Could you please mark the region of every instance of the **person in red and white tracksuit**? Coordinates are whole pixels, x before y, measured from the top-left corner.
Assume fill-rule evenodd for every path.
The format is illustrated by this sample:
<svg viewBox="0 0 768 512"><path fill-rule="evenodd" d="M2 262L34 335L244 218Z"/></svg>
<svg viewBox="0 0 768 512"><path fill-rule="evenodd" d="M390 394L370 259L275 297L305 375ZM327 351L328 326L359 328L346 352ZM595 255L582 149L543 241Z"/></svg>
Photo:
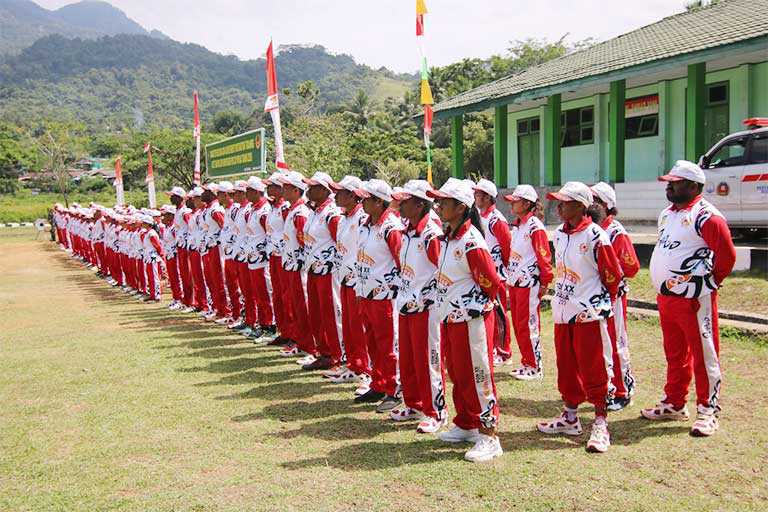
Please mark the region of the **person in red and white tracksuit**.
<svg viewBox="0 0 768 512"><path fill-rule="evenodd" d="M209 295L203 268L202 257L205 250L205 232L202 219L204 204L200 198L203 192L203 188L198 186L189 191L187 204L191 210L187 223L189 227L187 239L187 244L189 255L190 272L193 286L194 311L205 317L210 315L212 311L209 302Z"/></svg>
<svg viewBox="0 0 768 512"><path fill-rule="evenodd" d="M442 343L445 353L445 363L453 385L453 399L455 410L452 429L437 434L441 440L452 443L473 442L474 446L465 453L465 459L475 462L483 462L502 455L502 449L496 433L499 417L499 406L494 377L493 363L495 307L499 287L504 285L485 241L480 215L474 204L475 198L471 182L451 178L437 191L429 191L428 195L437 199L445 233L441 244L437 280L437 314L442 326Z"/></svg>
<svg viewBox="0 0 768 512"><path fill-rule="evenodd" d="M397 315L395 314L394 303L398 290L400 264L399 260L403 226L399 218L389 206L392 192L388 184L378 178L363 183L357 193L363 197L363 208L369 217L359 230L356 270L356 292L360 299L360 309L370 361L369 374L371 378L370 390L354 399L358 403L380 402L377 406L377 412L388 412L400 404L399 392Z"/></svg>
<svg viewBox="0 0 768 512"><path fill-rule="evenodd" d="M664 396L655 407L641 410L642 416L651 420L670 419L687 420L689 416L686 405L689 385L695 374L697 417L690 431L692 436L704 437L714 434L719 427L720 395L722 377L719 358L719 342L717 290L733 269L737 255L725 217L701 195L705 182L705 175L698 165L687 161L677 161L668 174L658 179L667 182L666 197L672 204L660 213L658 224L658 241L653 252L650 265L651 279L658 292L657 300L667 366L667 372Z"/></svg>
<svg viewBox="0 0 768 512"><path fill-rule="evenodd" d="M404 404L392 410L389 416L397 422L415 418L420 420L417 429L417 433L435 433L446 423L445 384L440 332L440 321L437 311L437 270L440 254L440 238L443 234L441 225L434 221L430 213L432 209L432 199L426 194L433 189L426 180L411 180L404 185L401 192L393 193L393 197L400 202L401 217L407 222L400 251L401 277L396 304L399 315L398 344L400 377Z"/></svg>
<svg viewBox="0 0 768 512"><path fill-rule="evenodd" d="M538 195L531 185L518 185L511 194L504 198L511 203L511 208L516 217L512 224L512 234L511 249L507 279L509 285L508 291L512 323L521 357L521 366L512 373L514 379L526 381L541 378L543 374L541 349L540 310L541 299L545 294L553 277L549 240L543 223L535 214L540 205Z"/></svg>
<svg viewBox="0 0 768 512"><path fill-rule="evenodd" d="M475 195L475 205L480 213L483 230L487 244L496 265L497 272L502 279L504 284L499 287L498 308L494 310L497 314L495 325L494 346L494 361L497 366L505 363L511 356L511 328L508 315L507 271L510 261L511 239L510 227L506 218L496 207L498 192L494 183L482 177L473 188Z"/></svg>
<svg viewBox="0 0 768 512"><path fill-rule="evenodd" d="M241 295L244 284L241 284L239 278L238 265L235 259L235 239L234 226L240 204L233 200L232 195L234 191L233 183L227 181L218 182L217 200L224 209L224 223L220 230L219 236L220 244L220 253L223 260L223 269L224 281L229 301L231 317L228 327L242 326L242 308Z"/></svg>
<svg viewBox="0 0 768 512"><path fill-rule="evenodd" d="M253 308L248 315L251 322L249 337L256 343L266 343L276 332L274 317L272 297L272 282L268 273L269 255L268 223L272 208L270 203L265 195L266 187L262 180L252 176L244 183L246 188L246 196L249 202L248 209L245 215L245 237L243 246L245 255L245 268L247 272L246 289L251 297Z"/></svg>
<svg viewBox="0 0 768 512"><path fill-rule="evenodd" d="M291 315L289 305L289 289L282 263L282 255L285 244L284 235L284 224L291 204L283 198L282 179L283 172L275 172L265 180L267 196L270 206L266 224L267 236L267 251L269 258L268 271L272 292L271 296L276 328L280 334L266 344L275 346L292 343L289 337L291 330Z"/></svg>
<svg viewBox="0 0 768 512"><path fill-rule="evenodd" d="M107 275L106 255L104 243L105 243L105 219L104 214L105 210L99 205L94 205L93 210L93 224L91 234L91 240L95 255L98 269L97 275L100 277Z"/></svg>
<svg viewBox="0 0 768 512"><path fill-rule="evenodd" d="M146 301L159 302L161 299L161 271L160 266L163 256L162 244L159 235L155 229L155 219L151 216L146 214L141 217L143 228L140 237L142 248L141 255L145 280L145 287L144 291L147 296Z"/></svg>
<svg viewBox="0 0 768 512"><path fill-rule="evenodd" d="M183 307L182 299L183 295L178 262L179 262L176 232L174 225L174 218L176 211L175 206L169 205L163 205L160 210L162 217L162 222L158 227L164 255L166 272L172 295L172 302L168 307L172 310L177 310Z"/></svg>
<svg viewBox="0 0 768 512"><path fill-rule="evenodd" d="M175 186L168 193L170 202L174 205L176 210L174 215L173 224L173 229L176 241L177 267L181 285L182 294L181 305L178 309L188 313L195 312L193 289L193 279L190 264L190 251L188 246L189 240L189 222L192 211L185 203L186 192L181 187Z"/></svg>
<svg viewBox="0 0 768 512"><path fill-rule="evenodd" d="M360 228L368 217L362 207L361 198L356 192L362 187L362 181L356 176L346 176L338 183L330 184L335 192L334 200L342 212L337 228L336 241L336 249L338 260L336 271L340 287L339 295L341 306L342 336L346 358L346 368L342 367L337 372L328 374L327 378L334 383L341 383L356 380L359 385L355 392L356 397L365 393L370 389L369 358L358 297L355 290L357 280L355 268L359 238Z"/></svg>
<svg viewBox="0 0 768 512"><path fill-rule="evenodd" d="M224 209L219 203L216 197L218 190L218 185L214 183L209 183L203 186L203 192L200 198L207 204L202 211L203 243L204 249L201 250L205 280L209 290L214 307L213 314L205 318L214 321L219 324L227 324L231 322L231 311L228 301L224 280L223 263L220 250L220 232L224 225L225 214Z"/></svg>
<svg viewBox="0 0 768 512"><path fill-rule="evenodd" d="M559 201L558 212L564 223L555 231L554 240L556 268L555 293L551 303L554 323L558 385L564 404L564 410L561 415L549 421L538 423L537 430L549 434L581 435L582 429L577 413L578 406L586 400L595 406L595 419L586 448L588 452L606 452L610 445L607 418L607 401L613 396L613 328L608 325L612 322L613 306L622 277L621 268L607 234L587 214L587 209L592 203L592 193L588 186L579 182L568 182L557 192L548 194L547 198Z"/></svg>
<svg viewBox="0 0 768 512"><path fill-rule="evenodd" d="M613 364L614 368L613 383L616 389L614 395L608 404L608 411L618 411L629 405L635 390L636 381L631 368L628 333L627 328L627 297L629 289L627 280L633 278L639 270L640 264L630 238L625 228L616 218L616 195L614 189L605 182L600 182L591 187L594 202L587 211L593 221L606 231L622 268L623 278L618 290L618 295L614 303L614 321L615 333L612 339L614 343L613 352Z"/></svg>
<svg viewBox="0 0 768 512"><path fill-rule="evenodd" d="M287 290L286 296L291 320L286 326L286 337L293 342L285 346L280 353L285 356L303 355L297 362L302 365L312 363L318 354L309 320L304 282L306 278L304 228L311 212L303 196L307 187L301 174L295 171L290 171L279 176L283 184L283 195L290 205L284 220L283 233L284 244L282 250L283 283Z"/></svg>
<svg viewBox="0 0 768 512"><path fill-rule="evenodd" d="M343 353L336 321L336 310L340 307L338 293L334 288L333 273L337 266L336 240L338 224L341 217L341 212L331 197L333 180L327 173L318 171L309 179L304 180L308 186L307 197L315 205L304 227L304 241L307 275L308 312L318 355L317 359L303 366L304 370L332 370L329 375L337 373L340 369Z"/></svg>

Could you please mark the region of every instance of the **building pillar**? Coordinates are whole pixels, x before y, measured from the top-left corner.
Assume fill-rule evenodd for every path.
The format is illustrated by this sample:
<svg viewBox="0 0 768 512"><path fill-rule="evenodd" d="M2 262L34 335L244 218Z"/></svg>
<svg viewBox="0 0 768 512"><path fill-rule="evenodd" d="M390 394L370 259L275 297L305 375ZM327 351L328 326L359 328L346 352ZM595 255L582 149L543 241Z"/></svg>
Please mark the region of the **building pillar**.
<svg viewBox="0 0 768 512"><path fill-rule="evenodd" d="M508 124L507 105L495 107L494 114L494 181L498 188L507 188L508 184Z"/></svg>
<svg viewBox="0 0 768 512"><path fill-rule="evenodd" d="M625 80L618 80L610 83L609 96L609 178L612 183L621 183L625 181L625 93L626 88Z"/></svg>
<svg viewBox="0 0 768 512"><path fill-rule="evenodd" d="M452 159L452 176L460 179L464 179L464 154L463 131L463 115L458 115L458 116L451 118L451 137Z"/></svg>
<svg viewBox="0 0 768 512"><path fill-rule="evenodd" d="M542 132L544 139L545 167L545 185L552 185L559 186L561 183L561 94L556 94L548 97L546 106Z"/></svg>
<svg viewBox="0 0 768 512"><path fill-rule="evenodd" d="M706 151L705 144L704 117L706 86L705 82L706 64L704 63L688 65L686 100L686 138L685 151L686 159L693 162L697 162L699 157Z"/></svg>

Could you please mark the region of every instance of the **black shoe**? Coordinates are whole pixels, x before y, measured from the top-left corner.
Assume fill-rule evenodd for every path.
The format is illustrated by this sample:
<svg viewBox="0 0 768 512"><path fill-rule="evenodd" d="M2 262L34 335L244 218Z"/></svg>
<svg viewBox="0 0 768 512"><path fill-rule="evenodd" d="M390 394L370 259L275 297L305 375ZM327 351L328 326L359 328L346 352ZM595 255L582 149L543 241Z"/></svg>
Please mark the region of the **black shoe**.
<svg viewBox="0 0 768 512"><path fill-rule="evenodd" d="M631 404L631 397L613 397L606 402L607 410L614 412L621 410L627 407Z"/></svg>
<svg viewBox="0 0 768 512"><path fill-rule="evenodd" d="M268 326L260 326L263 331L265 334L274 335L278 332L275 325L270 325Z"/></svg>
<svg viewBox="0 0 768 512"><path fill-rule="evenodd" d="M396 396L386 395L376 408L376 412L379 413L389 412L396 407L401 404L402 400Z"/></svg>
<svg viewBox="0 0 768 512"><path fill-rule="evenodd" d="M259 327L253 327L251 333L252 334L249 334L248 338L255 341L263 337L265 335L264 334L263 330Z"/></svg>
<svg viewBox="0 0 768 512"><path fill-rule="evenodd" d="M283 346L288 344L292 342L287 338L285 338L281 336L277 336L272 340L267 343L268 346Z"/></svg>
<svg viewBox="0 0 768 512"><path fill-rule="evenodd" d="M332 366L332 362L330 358L326 356L321 356L313 362L302 366L302 369L307 371L322 370L330 369Z"/></svg>
<svg viewBox="0 0 768 512"><path fill-rule="evenodd" d="M374 389L370 389L366 393L362 395L355 398L354 401L356 403L373 403L381 401L386 395L382 392L378 392L373 390Z"/></svg>

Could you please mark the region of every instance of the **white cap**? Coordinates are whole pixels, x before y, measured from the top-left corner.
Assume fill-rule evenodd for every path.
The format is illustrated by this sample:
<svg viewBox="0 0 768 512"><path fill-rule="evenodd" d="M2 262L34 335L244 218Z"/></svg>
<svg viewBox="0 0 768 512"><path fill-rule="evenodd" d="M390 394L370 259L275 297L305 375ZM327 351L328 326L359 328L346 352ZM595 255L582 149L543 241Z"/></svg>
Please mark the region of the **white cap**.
<svg viewBox="0 0 768 512"><path fill-rule="evenodd" d="M333 190L331 186L334 182L332 178L326 173L321 171L317 171L311 178L304 179L305 183L311 186L315 185L319 185L324 187L329 190Z"/></svg>
<svg viewBox="0 0 768 512"><path fill-rule="evenodd" d="M282 181L283 184L294 186L305 192L308 187L304 180L304 176L300 173L296 171L290 171L281 174L278 179Z"/></svg>
<svg viewBox="0 0 768 512"><path fill-rule="evenodd" d="M145 213L151 217L156 217L161 215L161 213L159 210L153 209L148 209Z"/></svg>
<svg viewBox="0 0 768 512"><path fill-rule="evenodd" d="M175 214L176 212L176 207L173 205L171 205L166 204L161 206L160 211L163 214Z"/></svg>
<svg viewBox="0 0 768 512"><path fill-rule="evenodd" d="M266 190L266 186L263 181L259 178L255 176L251 176L245 183L246 187L260 192L264 192Z"/></svg>
<svg viewBox="0 0 768 512"><path fill-rule="evenodd" d="M140 214L136 216L140 222L151 224L154 224L154 219L149 215L144 214Z"/></svg>
<svg viewBox="0 0 768 512"><path fill-rule="evenodd" d="M452 198L464 204L469 207L473 206L474 202L474 193L473 189L474 183L468 180L460 180L451 176L438 191L432 190L427 193L430 197L437 198Z"/></svg>
<svg viewBox="0 0 768 512"><path fill-rule="evenodd" d="M356 192L363 198L374 196L379 198L387 202L391 202L392 198L392 189L385 181L378 179L372 179L366 182L362 182L362 187Z"/></svg>
<svg viewBox="0 0 768 512"><path fill-rule="evenodd" d="M268 185L272 185L283 186L283 178L287 172L278 171L271 174L266 180Z"/></svg>
<svg viewBox="0 0 768 512"><path fill-rule="evenodd" d="M237 180L233 185L233 191L236 191L245 192L247 188L247 182L243 180Z"/></svg>
<svg viewBox="0 0 768 512"><path fill-rule="evenodd" d="M546 199L562 201L577 201L588 207L592 204L593 200L591 189L585 184L580 182L572 181L573 182L568 182L557 192L551 192L547 194Z"/></svg>
<svg viewBox="0 0 768 512"><path fill-rule="evenodd" d="M527 184L517 185L511 194L504 196L504 200L505 199L510 202L514 202L523 199L530 201L535 203L538 199L538 195L536 191L533 186Z"/></svg>
<svg viewBox="0 0 768 512"><path fill-rule="evenodd" d="M183 198L187 195L183 188L182 188L178 186L173 186L171 190L167 192L167 195L171 196L175 195L180 197Z"/></svg>
<svg viewBox="0 0 768 512"><path fill-rule="evenodd" d="M702 184L705 184L706 180L705 174L697 164L684 160L678 160L671 169L668 174L658 177L659 181L671 182L676 181L687 180Z"/></svg>
<svg viewBox="0 0 768 512"><path fill-rule="evenodd" d="M229 193L233 192L234 188L233 184L231 182L227 181L223 181L218 183L218 191L221 192L225 193Z"/></svg>
<svg viewBox="0 0 768 512"><path fill-rule="evenodd" d="M192 198L193 197L199 197L201 196L203 192L203 188L199 186L195 187L189 191L188 196L188 197Z"/></svg>
<svg viewBox="0 0 768 512"><path fill-rule="evenodd" d="M356 176L346 175L340 182L336 183L331 183L330 186L333 190L346 190L355 193L362 188L362 180Z"/></svg>
<svg viewBox="0 0 768 512"><path fill-rule="evenodd" d="M481 191L486 193L492 197L497 198L498 192L496 185L491 181L484 178L481 178L472 188L477 191Z"/></svg>
<svg viewBox="0 0 768 512"><path fill-rule="evenodd" d="M204 184L202 188L209 191L213 192L215 195L219 190L219 185L213 182L205 184Z"/></svg>
<svg viewBox="0 0 768 512"><path fill-rule="evenodd" d="M400 200L404 200L414 196L431 202L434 199L428 196L428 191L434 190L427 180L410 180L402 187L396 187L392 194L393 199Z"/></svg>
<svg viewBox="0 0 768 512"><path fill-rule="evenodd" d="M616 207L616 194L614 189L608 184L604 182L599 182L592 186L591 190L594 196L596 196L606 204L606 206L609 210Z"/></svg>

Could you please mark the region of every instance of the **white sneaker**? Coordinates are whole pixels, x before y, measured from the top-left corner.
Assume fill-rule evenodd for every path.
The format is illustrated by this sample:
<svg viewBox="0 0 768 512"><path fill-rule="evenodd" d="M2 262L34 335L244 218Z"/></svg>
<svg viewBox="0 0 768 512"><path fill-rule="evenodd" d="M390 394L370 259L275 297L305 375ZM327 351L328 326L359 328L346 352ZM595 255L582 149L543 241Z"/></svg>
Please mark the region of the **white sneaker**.
<svg viewBox="0 0 768 512"><path fill-rule="evenodd" d="M295 361L298 365L302 366L311 364L315 362L317 358L310 354L308 354L303 357L302 357Z"/></svg>
<svg viewBox="0 0 768 512"><path fill-rule="evenodd" d="M592 453L605 453L610 446L610 435L608 431L608 425L606 419L601 417L595 420L592 427L590 438L586 446L586 451Z"/></svg>
<svg viewBox="0 0 768 512"><path fill-rule="evenodd" d="M470 442L474 443L477 442L480 435L477 429L466 430L454 425L450 430L439 433L437 436L440 440L450 443Z"/></svg>
<svg viewBox="0 0 768 512"><path fill-rule="evenodd" d="M240 319L234 319L227 325L228 329L238 329L243 326L245 325L245 324L244 320Z"/></svg>
<svg viewBox="0 0 768 512"><path fill-rule="evenodd" d="M358 377L359 384L354 393L355 396L362 396L370 390L371 380L370 376L366 374L360 374Z"/></svg>
<svg viewBox="0 0 768 512"><path fill-rule="evenodd" d="M417 433L435 433L447 423L447 420L444 418L440 420L430 417L426 417L420 421L416 429Z"/></svg>
<svg viewBox="0 0 768 512"><path fill-rule="evenodd" d="M329 382L337 384L354 381L357 377L355 373L350 370L345 368L343 372L328 377Z"/></svg>
<svg viewBox="0 0 768 512"><path fill-rule="evenodd" d="M659 420L666 420L689 421L690 416L686 405L679 409L675 409L671 404L660 402L654 407L643 409L641 411L641 416L647 419L656 421Z"/></svg>
<svg viewBox="0 0 768 512"><path fill-rule="evenodd" d="M497 436L490 436L483 434L478 434L478 438L473 447L465 453L465 460L472 462L486 462L504 454Z"/></svg>
<svg viewBox="0 0 768 512"><path fill-rule="evenodd" d="M301 351L300 351L296 345L287 345L287 346L280 350L279 355L285 357L290 357L299 355Z"/></svg>
<svg viewBox="0 0 768 512"><path fill-rule="evenodd" d="M250 327L246 327L246 328L239 331L240 332L238 333L247 338L254 332L252 328Z"/></svg>
<svg viewBox="0 0 768 512"><path fill-rule="evenodd" d="M181 308L181 303L178 302L174 300L168 305L168 309L172 311L173 311L177 310Z"/></svg>
<svg viewBox="0 0 768 512"><path fill-rule="evenodd" d="M232 322L232 318L228 317L222 317L214 320L216 324L222 325L226 325Z"/></svg>
<svg viewBox="0 0 768 512"><path fill-rule="evenodd" d="M512 375L516 379L522 381L526 381L539 380L543 378L543 373L539 370L535 368L524 366L514 371Z"/></svg>
<svg viewBox="0 0 768 512"><path fill-rule="evenodd" d="M195 307L193 306L188 306L182 309L183 314L184 313L194 313L195 311Z"/></svg>
<svg viewBox="0 0 768 512"><path fill-rule="evenodd" d="M714 434L719 428L719 421L715 411L710 409L699 406L697 417L690 431L690 435L694 437L708 437Z"/></svg>
<svg viewBox="0 0 768 512"><path fill-rule="evenodd" d="M537 429L541 432L547 434L563 434L571 436L576 436L581 435L583 431L578 417L572 422L567 421L567 414L564 410L561 415L547 422L541 422L537 424Z"/></svg>
<svg viewBox="0 0 768 512"><path fill-rule="evenodd" d="M400 422L401 421L407 421L415 419L421 419L424 415L419 411L403 405L403 406L396 407L390 411L389 418L394 421Z"/></svg>

